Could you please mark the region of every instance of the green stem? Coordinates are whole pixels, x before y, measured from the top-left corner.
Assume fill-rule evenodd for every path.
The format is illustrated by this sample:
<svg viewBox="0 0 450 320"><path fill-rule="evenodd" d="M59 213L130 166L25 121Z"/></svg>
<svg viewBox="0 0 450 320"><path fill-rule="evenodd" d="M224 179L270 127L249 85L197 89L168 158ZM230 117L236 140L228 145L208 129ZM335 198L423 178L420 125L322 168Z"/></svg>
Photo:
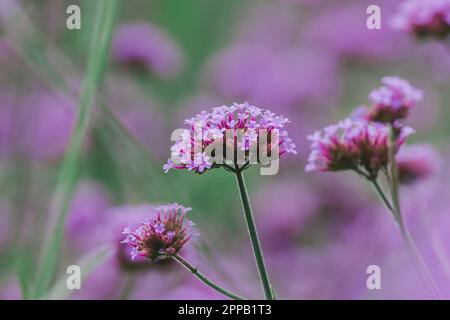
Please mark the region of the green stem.
<svg viewBox="0 0 450 320"><path fill-rule="evenodd" d="M372 178L368 180L372 183L372 184L376 192L386 207L392 214L393 215L395 220L397 220L397 218L394 212L393 208L391 204L384 193L379 184L376 178Z"/></svg>
<svg viewBox="0 0 450 320"><path fill-rule="evenodd" d="M375 188L380 198L394 218L399 227L403 240L407 247L409 252L413 258L416 267L422 279L429 289L435 298L437 298L440 296L439 291L435 282L424 260L411 236L406 228L400 211L393 207L380 187L376 179L370 179Z"/></svg>
<svg viewBox="0 0 450 320"><path fill-rule="evenodd" d="M388 145L388 167L387 178L392 201L392 207L391 211L394 216L395 217L401 232L402 237L409 251L412 256L418 272L434 297L435 298L440 298L440 293L432 275L428 268L426 263L418 249L407 228L403 220L403 216L401 211L399 194L398 190L399 186L398 177L398 166L395 158L396 148L396 137L395 130L391 124L390 131L390 137Z"/></svg>
<svg viewBox="0 0 450 320"><path fill-rule="evenodd" d="M264 292L266 299L271 300L275 300L275 298L269 279L268 273L265 264L261 247L250 203L246 188L243 174L241 169L236 165L235 173L239 190L241 197L243 208L251 243L253 250Z"/></svg>
<svg viewBox="0 0 450 320"><path fill-rule="evenodd" d="M235 300L244 300L243 298L233 293L232 293L218 285L204 275L195 267L179 255L174 255L172 258L178 262L200 280L212 288L228 297Z"/></svg>
<svg viewBox="0 0 450 320"><path fill-rule="evenodd" d="M50 209L50 218L41 256L41 260L36 279L34 294L34 298L39 298L44 294L54 277L57 265L61 243L63 239L64 223L67 212L75 189L78 169L82 146L87 130L96 88L100 83L102 79L109 51L112 32L116 15L118 2L117 0L104 0L98 3L97 12L98 14L96 26L92 41L92 46L89 54L87 71L83 86L81 98L79 105L77 122L58 175L52 206Z"/></svg>

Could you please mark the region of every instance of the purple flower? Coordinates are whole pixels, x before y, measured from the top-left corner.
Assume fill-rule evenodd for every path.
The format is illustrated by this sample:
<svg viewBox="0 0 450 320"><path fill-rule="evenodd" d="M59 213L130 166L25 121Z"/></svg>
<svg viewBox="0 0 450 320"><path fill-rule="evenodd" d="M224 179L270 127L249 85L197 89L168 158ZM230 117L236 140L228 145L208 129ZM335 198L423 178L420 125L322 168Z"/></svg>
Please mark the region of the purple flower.
<svg viewBox="0 0 450 320"><path fill-rule="evenodd" d="M397 120L406 118L409 114L410 109L416 105L421 100L423 95L421 91L411 86L409 82L398 77L384 77L382 80L382 86L374 90L370 93L369 98L373 104L373 105L368 111L366 116L368 121L385 122L393 123Z"/></svg>
<svg viewBox="0 0 450 320"><path fill-rule="evenodd" d="M426 144L420 144L418 145L405 145L399 152L396 157L399 173L399 178L400 182L409 184L421 179L426 178L437 172L438 168L440 167L441 161L439 154L433 146Z"/></svg>
<svg viewBox="0 0 450 320"><path fill-rule="evenodd" d="M264 247L278 251L288 248L296 243L306 230L313 219L320 210L320 199L316 192L296 180L298 179L287 180L285 179L277 182L273 182L269 185L262 187L260 191L256 194L254 203L256 203L255 212L258 212L260 236ZM272 199L277 199L277 201L269 201Z"/></svg>
<svg viewBox="0 0 450 320"><path fill-rule="evenodd" d="M403 31L411 32L420 38L425 37L434 37L444 39L450 32L450 0L406 0L402 5L398 14L394 18L392 22L394 28Z"/></svg>
<svg viewBox="0 0 450 320"><path fill-rule="evenodd" d="M63 155L72 133L76 119L76 103L65 95L58 92L51 92L37 91L26 97L20 110L15 123L21 152L29 158L33 160L48 161L56 159Z"/></svg>
<svg viewBox="0 0 450 320"><path fill-rule="evenodd" d="M180 49L170 37L167 33L156 26L141 22L137 22L120 26L114 36L112 46L112 56L118 63L140 68L144 68L146 71L153 72L163 78L168 78L174 75L179 71L182 64L182 57Z"/></svg>
<svg viewBox="0 0 450 320"><path fill-rule="evenodd" d="M272 155L278 151L278 156L287 153L296 153L295 146L284 127L289 120L268 110L262 109L246 103L236 104L229 106L214 107L211 112L204 111L185 121L190 128L184 129L172 147L172 156L164 167L165 172L171 169L184 169L193 170L198 173L202 173L212 168L219 167L224 164L215 160L221 156L222 160L236 164L240 162L237 158L238 148L243 154L245 162L250 162L253 150L252 146L258 146L257 162L261 163L260 153ZM228 152L231 147L231 153Z"/></svg>
<svg viewBox="0 0 450 320"><path fill-rule="evenodd" d="M66 233L70 242L75 248L80 250L91 249L93 245L91 238L85 235L95 233L98 225L102 225L101 220L103 214L111 205L111 199L108 191L100 184L93 182L84 181L79 184L69 209L66 227ZM104 230L104 225L102 229Z"/></svg>
<svg viewBox="0 0 450 320"><path fill-rule="evenodd" d="M389 61L400 58L408 43L397 33L387 28L383 28L379 30L369 30L366 26L367 15L365 13L368 4L362 1L354 1L351 3L345 3L333 1L328 1L330 6L322 7L317 10L317 14L313 14L310 18L310 23L305 27L306 33L306 41L312 45L326 50L335 55L343 62L356 60L368 63L372 63L378 61ZM379 0L375 3L380 6L383 15L387 15L391 9L393 1L381 1Z"/></svg>
<svg viewBox="0 0 450 320"><path fill-rule="evenodd" d="M280 108L289 109L302 107L306 104L320 107L327 104L323 102L338 94L339 82L337 78L337 68L334 58L320 50L311 50L295 47L286 48L275 45L270 47L264 44L240 43L226 49L213 58L208 68L208 80L219 95L227 99L238 99L251 101L259 105L275 105Z"/></svg>
<svg viewBox="0 0 450 320"><path fill-rule="evenodd" d="M137 256L145 257L152 262L171 257L179 252L187 241L191 238L192 234L189 233L192 223L185 219L185 214L192 209L176 204L171 204L156 208L156 216L149 220L144 220L136 230L130 230L130 228L125 228L123 232L127 237L121 242L129 245L132 249L131 255L133 260Z"/></svg>
<svg viewBox="0 0 450 320"><path fill-rule="evenodd" d="M318 131L307 138L312 141L311 148L311 152L309 156L306 171L327 171L358 170L362 168L370 175L376 175L380 169L386 168L388 159L388 142L390 138L390 126L380 123L372 123L360 120L353 120L347 119L335 125L331 125L320 131ZM408 127L398 127L399 132L396 141L396 151L403 144L407 136L413 133L412 129Z"/></svg>

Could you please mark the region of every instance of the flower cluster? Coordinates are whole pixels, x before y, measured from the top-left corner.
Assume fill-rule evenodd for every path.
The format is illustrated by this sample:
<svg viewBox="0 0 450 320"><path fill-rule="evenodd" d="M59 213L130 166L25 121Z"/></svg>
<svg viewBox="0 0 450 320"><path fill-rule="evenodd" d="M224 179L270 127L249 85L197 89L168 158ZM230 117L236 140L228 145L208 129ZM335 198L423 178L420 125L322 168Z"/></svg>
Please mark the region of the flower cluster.
<svg viewBox="0 0 450 320"><path fill-rule="evenodd" d="M422 179L426 178L437 172L441 164L441 159L438 152L433 146L425 144L419 144L415 145L407 145L402 148L397 155L396 158L398 166L399 178L400 183L410 184Z"/></svg>
<svg viewBox="0 0 450 320"><path fill-rule="evenodd" d="M444 38L450 34L450 0L410 0L403 3L400 11L393 21L393 24L395 28L400 30L414 33L417 37L429 37Z"/></svg>
<svg viewBox="0 0 450 320"><path fill-rule="evenodd" d="M394 123L398 120L406 118L409 114L410 109L416 105L422 98L422 92L412 86L409 82L398 77L384 77L382 80L382 86L372 91L369 96L372 106L368 109L360 109L359 117L363 118L368 121L371 121L387 123Z"/></svg>
<svg viewBox="0 0 450 320"><path fill-rule="evenodd" d="M379 170L386 168L388 161L388 146L390 138L390 127L386 124L356 120L347 119L335 125L331 125L327 127L322 131L318 131L307 138L312 141L311 148L311 152L309 156L306 171L330 171L353 170L360 171L361 167L370 176L376 176ZM396 140L395 148L396 152L404 142L406 138L414 131L408 127L398 127L399 134Z"/></svg>
<svg viewBox="0 0 450 320"><path fill-rule="evenodd" d="M290 120L267 110L256 107L247 103L212 108L211 112L204 111L189 119L185 120L185 124L189 125L190 129L184 129L171 148L172 156L164 167L165 172L171 169L184 169L193 170L198 173L202 173L207 170L227 164L234 165L238 164L265 163L261 156L266 155L272 159L285 153L296 153L295 146L284 127Z"/></svg>
<svg viewBox="0 0 450 320"><path fill-rule="evenodd" d="M131 256L133 260L137 256L145 257L152 262L171 257L178 253L186 242L190 239L192 235L189 231L193 223L185 218L185 214L192 209L176 204L171 204L156 208L156 218L144 220L136 230L124 229L123 233L127 237L121 242L129 245L132 249Z"/></svg>

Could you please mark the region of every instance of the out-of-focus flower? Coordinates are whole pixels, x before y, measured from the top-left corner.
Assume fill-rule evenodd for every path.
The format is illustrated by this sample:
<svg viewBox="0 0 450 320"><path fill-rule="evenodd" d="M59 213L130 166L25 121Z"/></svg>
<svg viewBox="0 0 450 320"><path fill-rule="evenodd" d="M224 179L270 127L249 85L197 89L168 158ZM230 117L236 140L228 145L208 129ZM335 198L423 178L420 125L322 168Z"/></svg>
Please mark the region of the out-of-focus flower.
<svg viewBox="0 0 450 320"><path fill-rule="evenodd" d="M2 283L0 290L0 299L3 300L20 300L22 297L20 286L17 280L12 276L11 275L11 279L7 282Z"/></svg>
<svg viewBox="0 0 450 320"><path fill-rule="evenodd" d="M33 160L46 161L56 159L64 154L67 145L76 121L76 105L74 101L59 92L54 92L50 93L42 91L38 91L33 93L26 97L24 102L20 109L16 130L20 130L19 137L20 150L24 155Z"/></svg>
<svg viewBox="0 0 450 320"><path fill-rule="evenodd" d="M387 28L383 28L379 30L371 30L366 27L366 22L367 16L365 13L368 3L361 1L346 3L332 3L328 6L324 6L317 10L317 14L312 14L309 25L305 29L305 38L308 44L318 47L323 48L333 54L341 61L355 60L372 63L379 61L390 61L401 57L401 54L407 46L407 41L402 42L402 37L395 32ZM392 1L377 1L376 5L379 5L384 16L391 10Z"/></svg>
<svg viewBox="0 0 450 320"><path fill-rule="evenodd" d="M216 167L220 167L223 163L217 163L213 157L219 157L218 152L223 152L224 163L230 162L236 165L241 160L250 161L252 156L257 156L256 160L260 162L261 151L271 157L277 151L279 156L286 153L296 153L295 146L284 127L289 120L268 110L262 109L246 103L236 104L229 106L214 107L211 112L204 111L197 115L184 121L191 129L185 129L172 147L172 156L164 167L165 172L171 169L186 169L201 173ZM242 151L245 159L236 159L238 148ZM258 146L258 155L251 153L255 151L253 146ZM232 152L228 152L227 148L232 148ZM273 144L278 142L278 146Z"/></svg>
<svg viewBox="0 0 450 320"><path fill-rule="evenodd" d="M273 47L286 49L292 47L293 43L296 43L302 30L302 26L301 11L294 5L277 1L279 2L263 2L255 3L246 13L245 18L241 19L237 32L235 41L244 44L257 44L268 48ZM266 22L270 20L270 25Z"/></svg>
<svg viewBox="0 0 450 320"><path fill-rule="evenodd" d="M399 173L399 178L400 182L408 184L429 177L437 171L441 164L441 159L438 152L433 146L426 144L420 144L416 145L406 145L402 148L401 148L396 157Z"/></svg>
<svg viewBox="0 0 450 320"><path fill-rule="evenodd" d="M142 68L150 72L154 72L159 76L163 78L169 78L174 75L180 70L183 60L180 48L176 44L165 31L156 26L141 22L136 22L123 25L118 28L114 36L112 44L112 56L118 63L138 68Z"/></svg>
<svg viewBox="0 0 450 320"><path fill-rule="evenodd" d="M409 82L398 77L384 77L382 80L382 86L374 90L370 93L369 98L372 101L373 105L368 112L367 117L369 121L384 122L394 123L397 119L402 119L407 117L411 108L415 106L421 100L423 95L421 91L411 86Z"/></svg>
<svg viewBox="0 0 450 320"><path fill-rule="evenodd" d="M98 183L87 181L79 183L68 212L68 217L66 227L66 234L71 245L81 250L88 248L92 248L92 240L85 234L92 234L100 223L103 214L111 205L110 195L106 189Z"/></svg>
<svg viewBox="0 0 450 320"><path fill-rule="evenodd" d="M399 30L413 33L420 38L427 37L434 37L442 39L450 34L450 0L408 0L403 2L399 12L394 18L392 22L394 27Z"/></svg>
<svg viewBox="0 0 450 320"><path fill-rule="evenodd" d="M390 130L389 126L381 123L374 123L370 122L346 119L335 125L331 125L327 127L322 131L318 131L308 137L312 142L311 147L311 151L305 171L327 171L358 170L363 167L369 175L376 175L379 170L387 167L388 155L388 144L390 137ZM396 152L408 136L414 132L410 127L399 127L399 132L396 141Z"/></svg>
<svg viewBox="0 0 450 320"><path fill-rule="evenodd" d="M145 257L152 262L162 259L169 258L175 255L181 250L183 246L191 237L190 228L193 223L185 219L185 214L192 209L176 204L171 204L156 208L156 216L150 220L144 220L136 231L126 227L123 232L126 236L125 240L122 243L129 245L132 249L131 255L133 260L137 256Z"/></svg>
<svg viewBox="0 0 450 320"><path fill-rule="evenodd" d="M282 248L288 248L294 245L308 226L314 216L319 213L320 207L320 202L319 198L313 190L300 183L288 180L281 180L268 186L264 186L255 196L255 210L258 214L258 222L259 231L264 247L270 249L279 250Z"/></svg>
<svg viewBox="0 0 450 320"><path fill-rule="evenodd" d="M307 104L313 104L318 107L329 104L323 102L338 94L339 82L337 78L337 68L333 57L320 50L313 50L294 48L281 48L277 46L268 47L262 44L252 44L245 43L232 46L219 53L210 63L208 73L209 81L218 94L226 99L238 99L250 101L258 105L275 105L279 108L289 109L300 108Z"/></svg>

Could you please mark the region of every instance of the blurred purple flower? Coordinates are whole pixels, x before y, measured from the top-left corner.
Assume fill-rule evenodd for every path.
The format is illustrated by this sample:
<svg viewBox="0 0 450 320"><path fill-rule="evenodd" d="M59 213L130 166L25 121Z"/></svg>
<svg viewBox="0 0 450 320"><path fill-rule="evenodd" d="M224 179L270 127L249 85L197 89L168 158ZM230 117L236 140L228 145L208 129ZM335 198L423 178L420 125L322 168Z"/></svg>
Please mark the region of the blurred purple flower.
<svg viewBox="0 0 450 320"><path fill-rule="evenodd" d="M400 182L408 184L413 183L419 180L427 178L436 173L440 167L441 163L441 159L438 152L432 145L424 144L420 144L416 145L406 145L402 148L401 148L396 157L398 166Z"/></svg>
<svg viewBox="0 0 450 320"><path fill-rule="evenodd" d="M411 86L409 82L398 77L384 77L382 80L382 86L371 91L369 98L373 104L369 111L367 116L369 121L384 122L394 123L396 120L405 118L409 115L410 109L414 107L417 103L421 101L423 95L421 91Z"/></svg>
<svg viewBox="0 0 450 320"><path fill-rule="evenodd" d="M351 3L327 6L316 15L312 17L312 21L307 28L306 35L306 40L312 45L324 48L338 57L345 61L353 59L371 62L376 61L389 61L399 57L407 43L398 35L394 32L385 28L378 30L369 30L366 26L367 15L365 14L368 4L363 1L363 3ZM377 1L384 15L388 14L391 10L392 6L392 1Z"/></svg>
<svg viewBox="0 0 450 320"><path fill-rule="evenodd" d="M251 44L264 46L268 48L291 48L293 43L298 40L302 28L300 11L296 10L294 6L287 3L281 3L279 1L275 3L261 2L256 4L249 8L249 11L241 21L237 30L236 41L242 44ZM270 25L266 22L270 20Z"/></svg>
<svg viewBox="0 0 450 320"><path fill-rule="evenodd" d="M257 105L276 106L280 108L302 108L304 104L326 105L323 102L337 95L338 83L336 65L332 57L322 51L292 48L287 49L256 44L239 44L226 49L213 58L209 65L208 76L213 87L222 97L252 101Z"/></svg>
<svg viewBox="0 0 450 320"><path fill-rule="evenodd" d="M79 183L68 212L68 215L66 227L66 234L72 246L79 250L83 250L92 248L92 239L85 234L92 234L98 226L104 213L112 204L109 192L101 185L97 183L84 181Z"/></svg>
<svg viewBox="0 0 450 320"><path fill-rule="evenodd" d="M2 283L0 290L0 300L18 300L22 299L22 295L19 283L18 282L14 277L11 277L12 279L4 283Z"/></svg>
<svg viewBox="0 0 450 320"><path fill-rule="evenodd" d="M396 29L413 33L419 37L429 37L444 38L450 34L450 0L407 0L402 3L399 13L394 18L392 22L393 25Z"/></svg>
<svg viewBox="0 0 450 320"><path fill-rule="evenodd" d="M63 155L71 136L72 130L75 124L76 106L75 102L59 92L54 92L50 93L42 91L38 91L26 96L24 101L20 109L20 115L16 123L16 128L20 137L20 149L22 153L30 159L42 161L54 160Z"/></svg>
<svg viewBox="0 0 450 320"><path fill-rule="evenodd" d="M320 210L320 200L318 195L310 188L308 188L301 183L284 179L262 188L254 197L255 211L258 215L258 223L259 231L264 247L267 248L277 250L295 245L296 241L302 236L302 232L305 231L308 225Z"/></svg>
<svg viewBox="0 0 450 320"><path fill-rule="evenodd" d="M143 68L147 71L152 72L163 78L169 78L174 75L180 70L182 63L182 54L180 49L165 31L156 26L142 22L135 22L120 26L115 33L112 44L112 57L119 63L139 68Z"/></svg>

